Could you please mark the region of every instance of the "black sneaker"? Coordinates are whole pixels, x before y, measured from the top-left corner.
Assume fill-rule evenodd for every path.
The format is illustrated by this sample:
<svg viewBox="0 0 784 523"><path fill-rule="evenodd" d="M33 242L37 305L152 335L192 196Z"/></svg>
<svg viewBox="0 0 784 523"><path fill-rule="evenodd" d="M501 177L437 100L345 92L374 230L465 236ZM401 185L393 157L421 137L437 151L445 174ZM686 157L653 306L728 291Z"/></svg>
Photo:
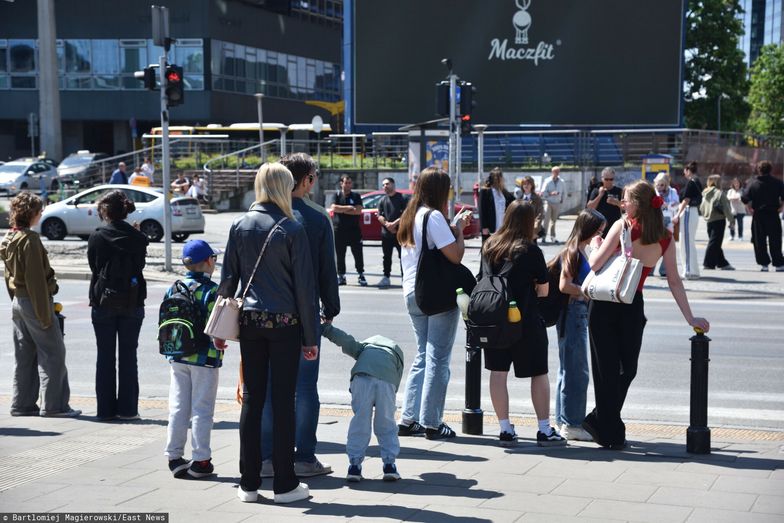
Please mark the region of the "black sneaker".
<svg viewBox="0 0 784 523"><path fill-rule="evenodd" d="M347 284L347 281L345 275L339 275L338 278L338 284L339 286L343 286Z"/></svg>
<svg viewBox="0 0 784 523"><path fill-rule="evenodd" d="M179 459L169 460L168 465L170 470L175 478L181 478L185 476L189 467L191 464L191 462L182 458L177 458Z"/></svg>
<svg viewBox="0 0 784 523"><path fill-rule="evenodd" d="M456 437L456 432L443 422L437 429L426 428L425 435L428 440L435 440L452 438Z"/></svg>
<svg viewBox="0 0 784 523"><path fill-rule="evenodd" d="M389 482L396 481L400 480L400 476L398 472L394 463L388 463L383 465L383 481Z"/></svg>
<svg viewBox="0 0 784 523"><path fill-rule="evenodd" d="M362 477L361 466L357 465L350 465L348 471L346 478L347 481L356 483L361 481Z"/></svg>
<svg viewBox="0 0 784 523"><path fill-rule="evenodd" d="M513 447L517 445L518 440L518 436L514 430L510 433L511 432L502 431L499 436L499 443L501 447Z"/></svg>
<svg viewBox="0 0 784 523"><path fill-rule="evenodd" d="M561 446L565 446L567 444L567 440L557 432L554 428L550 427L550 432L548 436L540 431L537 431L537 445L541 447Z"/></svg>
<svg viewBox="0 0 784 523"><path fill-rule="evenodd" d="M368 283L364 275L365 274L360 274L358 278L358 283L359 285L364 287L368 285Z"/></svg>
<svg viewBox="0 0 784 523"><path fill-rule="evenodd" d="M189 475L194 478L202 478L210 475L214 473L214 468L211 462L211 458L207 460L197 461L193 461L188 471Z"/></svg>
<svg viewBox="0 0 784 523"><path fill-rule="evenodd" d="M415 421L408 425L402 424L398 424L398 436L400 437L413 436L425 434L426 429L421 425Z"/></svg>

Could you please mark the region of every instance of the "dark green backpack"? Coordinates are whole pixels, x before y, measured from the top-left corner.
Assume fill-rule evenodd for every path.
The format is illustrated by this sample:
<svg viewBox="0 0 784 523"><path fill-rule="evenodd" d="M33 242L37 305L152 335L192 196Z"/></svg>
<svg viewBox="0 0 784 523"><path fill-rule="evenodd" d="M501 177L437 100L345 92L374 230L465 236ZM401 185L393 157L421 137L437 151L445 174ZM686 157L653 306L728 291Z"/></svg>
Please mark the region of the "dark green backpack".
<svg viewBox="0 0 784 523"><path fill-rule="evenodd" d="M158 337L160 354L167 356L180 357L192 355L209 346L210 338L204 332L206 321L203 311L207 308L197 300L194 291L181 281L177 280L161 304L159 311L159 328ZM209 295L205 292L205 299Z"/></svg>

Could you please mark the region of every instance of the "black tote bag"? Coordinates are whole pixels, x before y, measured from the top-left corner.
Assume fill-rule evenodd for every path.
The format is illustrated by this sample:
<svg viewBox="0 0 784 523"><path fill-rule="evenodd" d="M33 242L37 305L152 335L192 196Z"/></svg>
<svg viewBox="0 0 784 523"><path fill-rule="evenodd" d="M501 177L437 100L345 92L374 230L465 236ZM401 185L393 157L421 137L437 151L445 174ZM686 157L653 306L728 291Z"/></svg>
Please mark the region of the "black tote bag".
<svg viewBox="0 0 784 523"><path fill-rule="evenodd" d="M415 297L417 305L423 313L429 316L452 310L456 307L456 289L462 288L469 296L476 285L476 281L470 270L462 264L453 264L436 246L430 250L427 239L427 226L429 217L433 210L431 209L424 215L422 231L422 243L415 284Z"/></svg>

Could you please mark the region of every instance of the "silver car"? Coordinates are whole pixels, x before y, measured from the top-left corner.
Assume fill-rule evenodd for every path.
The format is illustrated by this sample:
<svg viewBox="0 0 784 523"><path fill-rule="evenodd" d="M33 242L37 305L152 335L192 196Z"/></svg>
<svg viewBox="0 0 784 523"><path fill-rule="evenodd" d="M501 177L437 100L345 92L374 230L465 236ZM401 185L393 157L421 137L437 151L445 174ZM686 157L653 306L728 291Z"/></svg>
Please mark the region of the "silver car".
<svg viewBox="0 0 784 523"><path fill-rule="evenodd" d="M137 209L127 217L126 221L133 224L138 223L140 229L151 242L159 242L163 237L164 195L159 189L129 185L101 185L86 190L59 202L45 206L39 227L41 234L51 240L60 240L69 235L74 235L86 240L92 232L102 224L97 211L97 202L103 195L112 190L123 190ZM171 199L172 227L172 240L180 242L185 241L190 234L203 233L205 221L197 200L189 197L179 197Z"/></svg>
<svg viewBox="0 0 784 523"><path fill-rule="evenodd" d="M42 160L23 158L0 165L0 191L12 196L26 190L38 192L43 188L50 192L56 192L59 188L60 184L55 167Z"/></svg>

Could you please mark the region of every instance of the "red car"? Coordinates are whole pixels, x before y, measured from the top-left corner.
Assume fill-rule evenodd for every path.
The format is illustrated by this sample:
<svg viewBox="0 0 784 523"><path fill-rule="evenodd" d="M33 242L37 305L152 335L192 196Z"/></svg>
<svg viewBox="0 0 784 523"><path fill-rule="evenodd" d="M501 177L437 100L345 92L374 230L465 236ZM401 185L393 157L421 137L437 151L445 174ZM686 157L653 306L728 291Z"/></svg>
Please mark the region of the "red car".
<svg viewBox="0 0 784 523"><path fill-rule="evenodd" d="M360 224L363 240L373 240L380 241L382 228L377 218L379 201L385 194L383 190L377 190L362 195L362 202L363 208ZM473 213L471 222L465 230L464 235L465 239L475 238L480 236L480 226L478 214L473 205L456 202L454 206L455 214L459 212L464 208L472 209ZM396 191L410 197L413 191L406 189ZM331 210L329 215L332 216Z"/></svg>

